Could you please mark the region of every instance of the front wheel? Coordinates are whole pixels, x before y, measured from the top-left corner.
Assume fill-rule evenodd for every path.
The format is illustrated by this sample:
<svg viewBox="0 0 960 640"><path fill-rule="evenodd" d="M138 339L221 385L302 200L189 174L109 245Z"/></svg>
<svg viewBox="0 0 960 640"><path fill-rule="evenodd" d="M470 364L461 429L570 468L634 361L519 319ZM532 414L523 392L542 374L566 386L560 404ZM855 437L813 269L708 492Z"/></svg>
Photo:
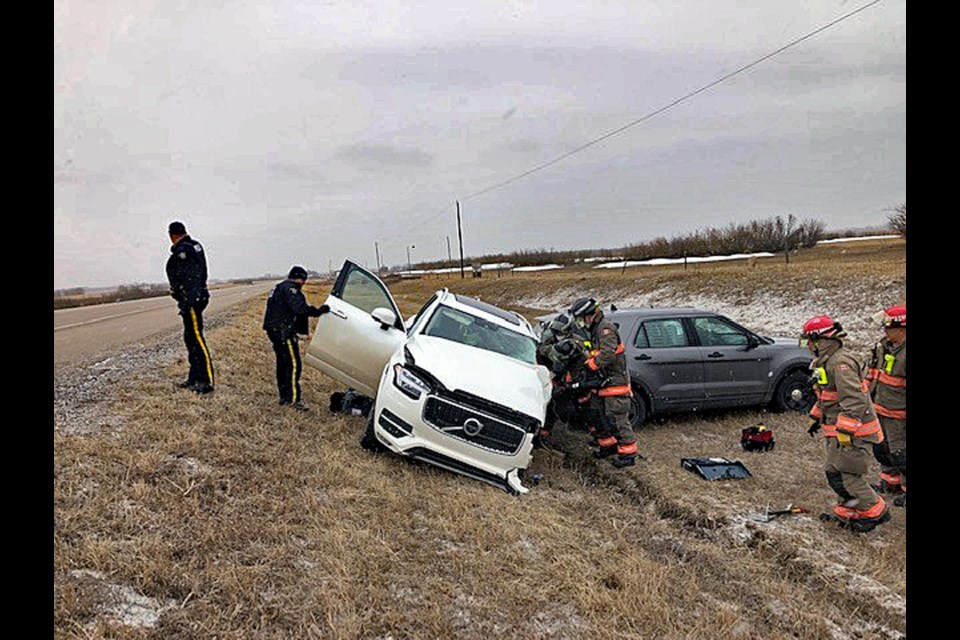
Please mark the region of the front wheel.
<svg viewBox="0 0 960 640"><path fill-rule="evenodd" d="M630 408L628 414L628 419L632 430L637 431L641 428L646 419L647 413L645 401L638 393L634 392L630 399Z"/></svg>
<svg viewBox="0 0 960 640"><path fill-rule="evenodd" d="M771 404L773 409L780 412L791 411L806 413L811 409L816 399L810 381L809 375L803 371L796 370L787 374L779 383L774 393Z"/></svg>
<svg viewBox="0 0 960 640"><path fill-rule="evenodd" d="M362 448L375 453L385 451L386 447L377 439L374 429L374 423L375 407L372 407L363 433L360 439L360 444Z"/></svg>

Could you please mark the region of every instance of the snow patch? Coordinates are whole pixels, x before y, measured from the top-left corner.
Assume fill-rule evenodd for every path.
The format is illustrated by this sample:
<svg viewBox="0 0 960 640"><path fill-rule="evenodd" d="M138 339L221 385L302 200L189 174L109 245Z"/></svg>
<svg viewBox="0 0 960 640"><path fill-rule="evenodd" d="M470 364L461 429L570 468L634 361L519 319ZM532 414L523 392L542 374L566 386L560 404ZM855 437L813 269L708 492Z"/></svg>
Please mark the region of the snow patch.
<svg viewBox="0 0 960 640"><path fill-rule="evenodd" d="M512 271L517 272L530 272L550 270L560 269L565 268L561 265L550 263L552 264L531 266L517 267L513 268Z"/></svg>
<svg viewBox="0 0 960 640"><path fill-rule="evenodd" d="M736 260L765 257L775 257L775 254L767 252L757 252L759 253L741 254L734 254L722 256L693 256L685 258L657 258L640 261L621 261L597 265L594 269L608 269L641 266L657 266L690 263L688 264Z"/></svg>
<svg viewBox="0 0 960 640"><path fill-rule="evenodd" d="M853 237L822 240L817 243L819 245L824 244L828 244L850 242L870 240L887 239L897 239L902 236L897 235L876 235L870 236Z"/></svg>
<svg viewBox="0 0 960 640"><path fill-rule="evenodd" d="M73 570L70 575L75 578L92 580L103 594L103 601L96 606L95 611L112 622L136 628L153 628L165 612L175 607L177 603L173 600L162 601L142 595L130 586L120 585L107 582L105 574L90 570Z"/></svg>

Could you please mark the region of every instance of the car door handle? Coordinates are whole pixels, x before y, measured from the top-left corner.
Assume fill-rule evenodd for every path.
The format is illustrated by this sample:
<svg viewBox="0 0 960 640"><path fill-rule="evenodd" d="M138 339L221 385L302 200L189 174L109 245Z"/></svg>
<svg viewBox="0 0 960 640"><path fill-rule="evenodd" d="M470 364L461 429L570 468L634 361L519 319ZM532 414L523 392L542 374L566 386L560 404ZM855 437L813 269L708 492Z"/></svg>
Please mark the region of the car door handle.
<svg viewBox="0 0 960 640"><path fill-rule="evenodd" d="M714 352L712 353L707 355L708 358L721 358L725 355L719 352Z"/></svg>
<svg viewBox="0 0 960 640"><path fill-rule="evenodd" d="M653 358L649 355L645 354L641 354L633 357L636 360L650 360Z"/></svg>
<svg viewBox="0 0 960 640"><path fill-rule="evenodd" d="M347 315L343 312L335 309L331 309L330 312L333 315L341 319L347 319Z"/></svg>

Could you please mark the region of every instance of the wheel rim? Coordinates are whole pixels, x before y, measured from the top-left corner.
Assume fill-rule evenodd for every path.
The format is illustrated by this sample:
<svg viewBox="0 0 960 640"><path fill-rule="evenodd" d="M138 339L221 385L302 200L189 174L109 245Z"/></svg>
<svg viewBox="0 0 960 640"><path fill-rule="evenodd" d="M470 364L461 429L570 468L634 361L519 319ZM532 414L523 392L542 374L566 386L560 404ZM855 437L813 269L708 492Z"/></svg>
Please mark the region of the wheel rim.
<svg viewBox="0 0 960 640"><path fill-rule="evenodd" d="M787 409L792 411L803 412L807 410L812 404L813 398L813 392L803 384L794 384L785 388L783 394L783 406ZM800 391L802 397L798 400L793 398L794 391Z"/></svg>

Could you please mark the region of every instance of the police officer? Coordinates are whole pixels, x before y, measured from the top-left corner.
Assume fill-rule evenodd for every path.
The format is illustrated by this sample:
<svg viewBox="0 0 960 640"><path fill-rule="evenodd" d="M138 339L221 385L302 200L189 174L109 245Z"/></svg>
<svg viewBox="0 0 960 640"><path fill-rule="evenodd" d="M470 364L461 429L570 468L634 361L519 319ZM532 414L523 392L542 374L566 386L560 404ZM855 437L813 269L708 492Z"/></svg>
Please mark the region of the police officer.
<svg viewBox="0 0 960 640"><path fill-rule="evenodd" d="M597 416L596 434L600 448L594 454L598 459L617 455L611 462L617 468L633 466L638 452L637 442L628 418L632 394L624 347L616 326L605 317L597 301L591 298L582 298L575 301L569 311L579 325L588 332L591 347L583 366L598 375L601 382L591 395L590 406L593 415Z"/></svg>
<svg viewBox="0 0 960 640"><path fill-rule="evenodd" d="M306 270L300 266L293 266L289 272L287 279L277 284L267 302L263 326L273 346L276 357L276 376L281 405L288 405L300 411L307 411L308 407L302 402L300 384L302 367L297 334L307 334L309 330L306 317L317 317L329 311L329 306L325 304L318 308L308 304L301 290L308 276Z"/></svg>
<svg viewBox="0 0 960 640"><path fill-rule="evenodd" d="M810 413L825 436L826 457L824 470L828 483L838 497L832 513L821 515L821 519L834 521L858 531L869 531L890 519L889 511L882 497L878 496L866 481L866 475L872 446L883 442L884 436L869 396L863 389L860 364L850 352L843 348L842 340L847 335L840 324L825 314L809 319L803 326L801 334L814 358L810 365L816 380L814 387L817 401Z"/></svg>
<svg viewBox="0 0 960 640"><path fill-rule="evenodd" d="M202 394L214 391L214 371L209 351L203 335L203 322L202 313L209 301L209 292L207 288L207 266L203 246L188 235L183 222L176 221L169 224L168 230L172 246L166 269L171 295L177 302L184 326L184 338L190 366L187 380L177 385Z"/></svg>

